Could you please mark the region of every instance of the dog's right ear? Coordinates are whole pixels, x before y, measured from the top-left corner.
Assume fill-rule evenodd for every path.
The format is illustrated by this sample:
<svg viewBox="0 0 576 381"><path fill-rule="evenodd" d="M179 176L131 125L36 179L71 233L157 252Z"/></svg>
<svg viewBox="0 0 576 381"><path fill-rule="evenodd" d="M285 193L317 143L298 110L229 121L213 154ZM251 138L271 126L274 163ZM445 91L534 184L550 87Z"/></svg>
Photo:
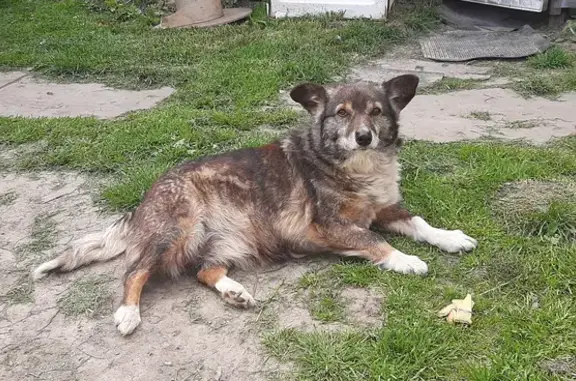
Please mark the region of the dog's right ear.
<svg viewBox="0 0 576 381"><path fill-rule="evenodd" d="M327 100L327 94L326 90L323 86L311 83L305 83L297 86L291 90L290 97L296 102L300 103L312 116L317 117L323 113Z"/></svg>
<svg viewBox="0 0 576 381"><path fill-rule="evenodd" d="M397 115L405 108L415 95L417 87L419 83L419 77L411 74L406 74L395 77L384 83L382 85L385 90L391 105Z"/></svg>

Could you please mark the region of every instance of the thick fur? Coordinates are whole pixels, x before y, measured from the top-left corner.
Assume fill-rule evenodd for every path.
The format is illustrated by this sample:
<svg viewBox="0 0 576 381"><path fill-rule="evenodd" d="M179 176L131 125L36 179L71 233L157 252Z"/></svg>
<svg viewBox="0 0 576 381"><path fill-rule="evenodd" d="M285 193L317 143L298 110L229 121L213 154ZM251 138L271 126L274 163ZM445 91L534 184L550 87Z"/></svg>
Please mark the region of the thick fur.
<svg viewBox="0 0 576 381"><path fill-rule="evenodd" d="M249 148L182 163L161 176L146 194L140 205L109 228L104 234L85 237L76 243L71 250L37 268L33 274L37 279L54 270L68 271L91 262L111 259L125 252L128 278L133 274L139 274L139 285L148 279L140 274L162 270L174 276L191 267L199 269L243 267L288 258L297 255L328 252L363 257L386 268L403 272L425 273L428 267L416 257L407 256L390 247L380 235L368 229L375 225L384 225L396 222L397 229L409 234L414 230L406 216L396 213L391 217L390 210L402 200L399 188L400 169L397 161L400 143L398 136L398 115L415 94L419 78L404 74L380 85L363 82L329 88L313 84L303 84L292 89L291 97L308 110L313 120L309 125L291 132L285 139L257 148ZM140 321L137 308L123 306L116 319L122 333L130 333ZM228 296L244 293L242 286L219 273L220 281L215 288ZM238 299L246 305L254 305L248 293L247 298ZM396 220L405 218L405 226Z"/></svg>
<svg viewBox="0 0 576 381"><path fill-rule="evenodd" d="M33 279L38 280L54 270L66 271L70 271L87 264L94 262L110 260L124 253L126 248L125 239L129 230L129 223L132 213L127 213L113 224L105 232L89 234L74 242L71 248L56 258L42 264L33 271Z"/></svg>

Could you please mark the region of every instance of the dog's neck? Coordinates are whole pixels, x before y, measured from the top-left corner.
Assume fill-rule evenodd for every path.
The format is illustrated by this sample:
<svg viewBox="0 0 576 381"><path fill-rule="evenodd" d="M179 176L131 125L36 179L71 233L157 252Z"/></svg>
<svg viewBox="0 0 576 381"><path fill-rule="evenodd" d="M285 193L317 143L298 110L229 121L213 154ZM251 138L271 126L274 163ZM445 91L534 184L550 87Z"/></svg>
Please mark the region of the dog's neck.
<svg viewBox="0 0 576 381"><path fill-rule="evenodd" d="M369 150L356 151L340 165L340 169L342 170L351 177L376 175L383 172L383 171L388 172L390 167L396 167L398 159L395 149L386 149L385 151Z"/></svg>
<svg viewBox="0 0 576 381"><path fill-rule="evenodd" d="M283 140L281 144L289 161L295 166L304 170L306 177L313 178L316 183L327 181L334 186L347 190L357 191L366 187L371 187L383 179L395 184L399 178L400 168L398 162L398 157L400 142L373 150L358 150L342 158L319 156L319 152L314 147L307 130L300 130L293 133ZM292 151L299 151L301 155L293 155Z"/></svg>

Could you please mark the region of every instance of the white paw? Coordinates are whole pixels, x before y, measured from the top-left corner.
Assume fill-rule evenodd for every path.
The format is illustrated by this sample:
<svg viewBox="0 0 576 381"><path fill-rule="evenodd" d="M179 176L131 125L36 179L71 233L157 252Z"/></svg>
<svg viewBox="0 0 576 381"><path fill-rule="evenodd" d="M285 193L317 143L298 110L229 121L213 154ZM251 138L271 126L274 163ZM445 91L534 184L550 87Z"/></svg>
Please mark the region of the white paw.
<svg viewBox="0 0 576 381"><path fill-rule="evenodd" d="M228 303L233 305L237 307L246 308L250 308L256 306L256 302L254 298L250 295L242 285L235 281L225 276L221 279L215 284L215 288L220 292L223 299Z"/></svg>
<svg viewBox="0 0 576 381"><path fill-rule="evenodd" d="M470 251L477 247L477 241L473 238L468 236L460 230L446 230L438 229L434 238L433 244L442 250L450 253L463 252Z"/></svg>
<svg viewBox="0 0 576 381"><path fill-rule="evenodd" d="M114 315L114 319L118 330L123 336L131 334L140 323L141 321L139 307L132 305L129 306L125 305L121 305L118 309Z"/></svg>
<svg viewBox="0 0 576 381"><path fill-rule="evenodd" d="M428 267L426 263L416 256L407 255L395 249L388 257L387 259L377 264L381 269L390 270L401 273L406 274L414 273L415 274L426 274L428 271Z"/></svg>
<svg viewBox="0 0 576 381"><path fill-rule="evenodd" d="M223 299L228 303L233 305L237 307L246 308L251 308L256 306L256 302L254 298L245 290L239 292L231 290L223 293L222 294Z"/></svg>

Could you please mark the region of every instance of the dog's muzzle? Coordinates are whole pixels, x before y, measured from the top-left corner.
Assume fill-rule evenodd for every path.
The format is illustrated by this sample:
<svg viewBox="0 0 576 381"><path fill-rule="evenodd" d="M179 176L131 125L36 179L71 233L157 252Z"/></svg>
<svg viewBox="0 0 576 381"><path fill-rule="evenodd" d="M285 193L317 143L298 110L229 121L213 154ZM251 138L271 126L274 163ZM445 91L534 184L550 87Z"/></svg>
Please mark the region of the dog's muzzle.
<svg viewBox="0 0 576 381"><path fill-rule="evenodd" d="M367 129L368 130L364 130L356 131L355 135L355 139L358 145L362 147L366 147L370 145L373 139L371 131Z"/></svg>

